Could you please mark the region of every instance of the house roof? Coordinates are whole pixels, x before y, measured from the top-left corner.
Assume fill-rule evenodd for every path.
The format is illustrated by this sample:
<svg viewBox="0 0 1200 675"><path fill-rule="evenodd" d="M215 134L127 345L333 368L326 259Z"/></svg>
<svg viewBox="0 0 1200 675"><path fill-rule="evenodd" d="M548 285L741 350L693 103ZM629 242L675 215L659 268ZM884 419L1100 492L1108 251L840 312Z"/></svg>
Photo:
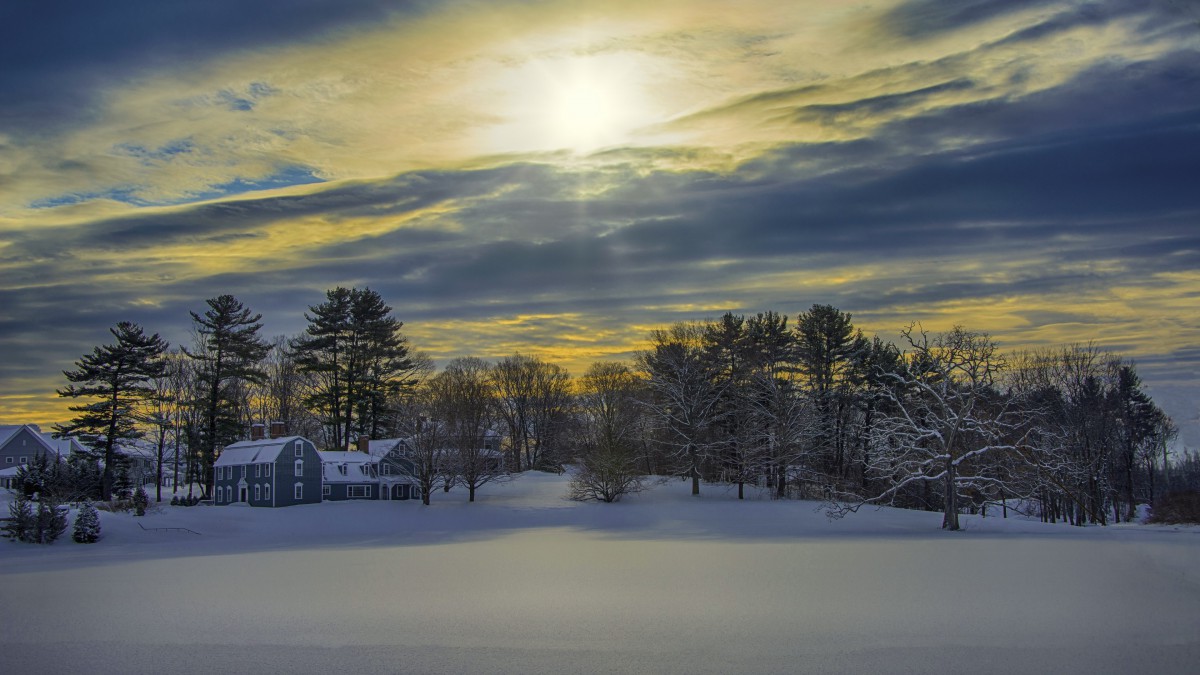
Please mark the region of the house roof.
<svg viewBox="0 0 1200 675"><path fill-rule="evenodd" d="M19 433L23 430L27 429L34 440L42 444L44 451L48 451L64 458L68 456L73 448L72 444L76 447L83 449L75 438L55 439L52 433L42 432L39 426L35 424L24 424L22 425L0 425L0 448L2 448Z"/></svg>
<svg viewBox="0 0 1200 675"><path fill-rule="evenodd" d="M308 441L302 437L296 435L287 437L238 442L225 447L215 462L213 466L240 465L245 464L274 462L286 446L294 441Z"/></svg>
<svg viewBox="0 0 1200 675"><path fill-rule="evenodd" d="M332 483L358 483L377 480L377 473L372 473L372 468L377 462L377 458L365 453L354 451L317 451L322 461L322 469L325 482ZM344 476L340 467L346 467Z"/></svg>
<svg viewBox="0 0 1200 675"><path fill-rule="evenodd" d="M373 439L369 441L369 447L368 452L372 457L381 458L385 456L402 443L407 443L408 439L404 438L392 438L388 439Z"/></svg>

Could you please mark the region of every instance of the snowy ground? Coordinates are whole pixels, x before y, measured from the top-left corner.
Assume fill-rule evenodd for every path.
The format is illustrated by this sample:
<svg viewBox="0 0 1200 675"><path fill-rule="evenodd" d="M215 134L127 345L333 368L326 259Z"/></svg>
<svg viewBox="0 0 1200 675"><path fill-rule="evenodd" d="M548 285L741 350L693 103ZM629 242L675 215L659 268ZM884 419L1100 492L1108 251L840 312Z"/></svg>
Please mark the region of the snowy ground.
<svg viewBox="0 0 1200 675"><path fill-rule="evenodd" d="M64 539L48 548L0 541L0 671L13 673L440 672L588 673L795 672L831 673L900 672L1195 673L1200 667L1200 529L1144 526L1077 528L1012 519L966 517L964 533L942 533L938 514L893 510L865 511L831 523L810 503L760 500L738 503L731 492L710 485L695 499L685 483L669 483L615 505L564 501L565 478L531 473L511 483L486 487L475 505L456 492L436 495L434 506L381 502L330 503L273 510L238 507L162 507L143 518L103 512L104 540L88 547ZM141 530L182 526L201 533Z"/></svg>

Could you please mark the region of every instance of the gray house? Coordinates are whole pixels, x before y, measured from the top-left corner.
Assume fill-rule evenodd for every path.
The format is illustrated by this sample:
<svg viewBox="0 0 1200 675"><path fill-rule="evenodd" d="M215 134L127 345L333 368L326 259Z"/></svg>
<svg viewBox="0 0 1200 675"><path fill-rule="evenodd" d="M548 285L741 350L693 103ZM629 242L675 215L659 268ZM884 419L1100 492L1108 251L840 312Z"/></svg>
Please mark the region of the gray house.
<svg viewBox="0 0 1200 675"><path fill-rule="evenodd" d="M11 488L19 468L34 461L38 455L47 454L51 461L66 460L72 452L84 452L83 446L73 437L57 439L50 433L41 431L35 423L22 425L0 425L0 487Z"/></svg>
<svg viewBox="0 0 1200 675"><path fill-rule="evenodd" d="M318 451L322 464L322 500L334 501L361 499L375 500L380 498L380 488L376 461L370 454L353 451Z"/></svg>
<svg viewBox="0 0 1200 675"><path fill-rule="evenodd" d="M278 507L321 502L322 474L321 458L312 442L299 436L238 442L225 447L214 463L214 503L218 505L244 503L254 506Z"/></svg>
<svg viewBox="0 0 1200 675"><path fill-rule="evenodd" d="M398 500L419 499L420 495L413 475L415 467L410 457L411 452L408 442L403 438L367 440L359 438L359 448L361 452L374 458L379 481L379 498L386 500Z"/></svg>

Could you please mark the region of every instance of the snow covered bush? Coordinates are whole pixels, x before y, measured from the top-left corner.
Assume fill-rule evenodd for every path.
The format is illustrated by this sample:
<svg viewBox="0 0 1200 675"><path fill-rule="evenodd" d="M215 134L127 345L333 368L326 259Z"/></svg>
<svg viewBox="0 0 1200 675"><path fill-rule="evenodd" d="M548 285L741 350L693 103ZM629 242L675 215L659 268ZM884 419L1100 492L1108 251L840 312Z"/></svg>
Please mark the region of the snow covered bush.
<svg viewBox="0 0 1200 675"><path fill-rule="evenodd" d="M18 493L17 499L10 504L8 521L3 526L4 536L11 539L28 543L49 544L59 537L67 528L67 520L66 509L53 499L46 497L37 502L36 509L31 501L22 494Z"/></svg>
<svg viewBox="0 0 1200 675"><path fill-rule="evenodd" d="M101 528L99 514L89 501L84 501L81 505L75 520L72 538L76 543L94 543L100 538Z"/></svg>
<svg viewBox="0 0 1200 675"><path fill-rule="evenodd" d="M637 471L633 459L628 454L615 450L593 452L585 457L573 475L569 484L569 498L576 501L602 501L608 503L617 501L624 495L639 492L643 487L641 475Z"/></svg>
<svg viewBox="0 0 1200 675"><path fill-rule="evenodd" d="M132 499L133 508L136 516L144 516L149 503L149 497L143 487L138 487L134 493Z"/></svg>

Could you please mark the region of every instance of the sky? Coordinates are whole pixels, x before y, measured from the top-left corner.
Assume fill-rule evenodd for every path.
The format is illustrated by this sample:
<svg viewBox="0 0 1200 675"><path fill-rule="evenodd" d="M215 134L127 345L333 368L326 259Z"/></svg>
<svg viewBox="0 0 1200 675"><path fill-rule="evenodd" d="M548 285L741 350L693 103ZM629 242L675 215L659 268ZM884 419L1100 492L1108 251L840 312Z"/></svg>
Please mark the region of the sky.
<svg viewBox="0 0 1200 675"><path fill-rule="evenodd" d="M792 317L819 302L846 310L863 330L891 340L913 320L936 332L957 325L990 333L1006 350L1091 342L1134 359L1151 394L1180 424L1187 447L1200 447L1200 6L1188 0L954 0L522 1L279 0L186 2L61 0L0 5L0 423L53 422L66 418L62 372L127 319L176 343L189 342L189 310L203 310L205 299L230 292L264 317L266 335L294 335L305 328L304 312L335 286L371 287L393 307L414 347L437 359L533 353L580 373L591 361L630 357L652 329L677 321L774 310Z"/></svg>

